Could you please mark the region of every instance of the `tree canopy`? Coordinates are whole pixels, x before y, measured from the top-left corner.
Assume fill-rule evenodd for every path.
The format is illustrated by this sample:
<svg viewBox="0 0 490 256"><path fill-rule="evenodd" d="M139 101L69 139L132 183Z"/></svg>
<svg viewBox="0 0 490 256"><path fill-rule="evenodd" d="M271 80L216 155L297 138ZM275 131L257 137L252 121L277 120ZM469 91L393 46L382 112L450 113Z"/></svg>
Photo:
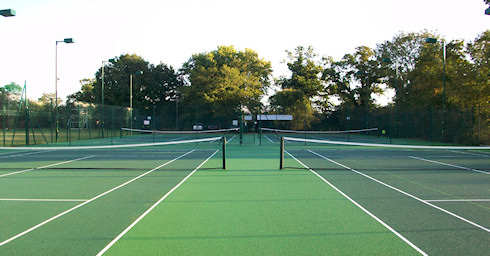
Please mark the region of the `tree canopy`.
<svg viewBox="0 0 490 256"><path fill-rule="evenodd" d="M219 46L215 51L194 54L183 66L181 70L185 76L187 83L179 90L183 104L192 109L206 109L207 117L208 120L219 119L220 116L228 116L232 118L242 111L251 112L256 112L260 105L261 97L265 94L269 84L270 76L272 71L270 62L260 58L257 53L249 49L242 51L238 51L232 46ZM221 119L215 121L221 123Z"/></svg>

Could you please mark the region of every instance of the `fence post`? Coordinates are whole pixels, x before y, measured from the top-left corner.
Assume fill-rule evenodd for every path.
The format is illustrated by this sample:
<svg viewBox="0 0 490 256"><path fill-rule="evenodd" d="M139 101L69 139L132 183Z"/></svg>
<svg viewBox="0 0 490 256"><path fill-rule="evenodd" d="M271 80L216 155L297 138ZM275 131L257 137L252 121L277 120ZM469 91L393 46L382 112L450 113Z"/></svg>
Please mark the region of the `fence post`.
<svg viewBox="0 0 490 256"><path fill-rule="evenodd" d="M280 148L280 169L282 170L284 167L284 137L281 137Z"/></svg>

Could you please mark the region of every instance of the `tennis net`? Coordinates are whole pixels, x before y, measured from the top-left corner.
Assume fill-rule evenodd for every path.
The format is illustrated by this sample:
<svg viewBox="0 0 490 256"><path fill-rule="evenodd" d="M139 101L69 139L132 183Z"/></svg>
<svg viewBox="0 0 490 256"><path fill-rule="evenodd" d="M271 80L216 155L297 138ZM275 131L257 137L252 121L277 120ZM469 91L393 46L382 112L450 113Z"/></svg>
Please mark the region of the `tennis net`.
<svg viewBox="0 0 490 256"><path fill-rule="evenodd" d="M205 168L218 169L226 169L226 138L222 136L188 140L164 141L145 143L138 143L107 145L77 146L57 146L49 145L26 147L6 147L0 148L0 176L13 172L32 169L66 169L89 170L134 170L147 169L167 161L175 162L169 167L175 170L188 170L205 161L208 162Z"/></svg>
<svg viewBox="0 0 490 256"><path fill-rule="evenodd" d="M380 133L378 128L361 129L340 131L314 131L302 130L304 131L294 130L275 129L269 128L261 128L261 135L267 140L273 143L279 143L281 137L287 136L290 137L306 139L315 139L328 140L341 141L374 142L381 142L390 143L390 139L384 136Z"/></svg>
<svg viewBox="0 0 490 256"><path fill-rule="evenodd" d="M121 139L123 139L124 143L131 143L139 141L150 142L154 143L157 142L176 141L183 140L200 139L218 137L226 137L228 141L234 136L238 134L239 129L237 128L226 129L206 130L179 131L171 131L135 129L125 128L121 128L122 134Z"/></svg>
<svg viewBox="0 0 490 256"><path fill-rule="evenodd" d="M367 143L329 140L309 139L285 136L280 138L280 168L309 168L315 170L334 170L345 169L344 166L334 163L338 161L362 170L371 170L375 171L392 170L402 170L407 171L414 170L418 171L423 170L462 170L486 173L490 174L490 146L439 146L417 145L409 145L378 143Z"/></svg>

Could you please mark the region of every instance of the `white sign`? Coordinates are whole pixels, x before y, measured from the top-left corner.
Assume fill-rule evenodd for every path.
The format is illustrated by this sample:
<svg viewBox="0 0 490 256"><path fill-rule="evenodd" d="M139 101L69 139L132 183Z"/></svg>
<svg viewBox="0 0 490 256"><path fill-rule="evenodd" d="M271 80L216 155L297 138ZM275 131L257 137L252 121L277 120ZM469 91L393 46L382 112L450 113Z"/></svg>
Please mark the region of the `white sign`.
<svg viewBox="0 0 490 256"><path fill-rule="evenodd" d="M291 121L293 120L293 116L291 115L258 115L257 118L257 120L268 121L280 120L281 121Z"/></svg>
<svg viewBox="0 0 490 256"><path fill-rule="evenodd" d="M143 123L145 125L150 125L150 120L144 120Z"/></svg>
<svg viewBox="0 0 490 256"><path fill-rule="evenodd" d="M232 123L233 126L238 126L238 120L233 120Z"/></svg>

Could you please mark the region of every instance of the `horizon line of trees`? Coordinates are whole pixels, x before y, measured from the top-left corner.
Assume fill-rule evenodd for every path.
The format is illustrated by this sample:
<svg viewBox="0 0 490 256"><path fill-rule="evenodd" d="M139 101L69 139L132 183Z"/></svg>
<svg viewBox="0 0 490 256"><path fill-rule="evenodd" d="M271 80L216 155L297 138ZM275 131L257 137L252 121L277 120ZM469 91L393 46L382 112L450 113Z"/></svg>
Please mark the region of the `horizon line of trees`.
<svg viewBox="0 0 490 256"><path fill-rule="evenodd" d="M271 62L259 57L258 53L250 49L240 51L231 46L219 46L213 51L194 54L178 69L163 63L152 64L135 54L123 54L109 61L104 67L104 104L129 107L129 80L132 75L133 91L133 106L142 112L148 114L155 110L159 114L181 112L180 117L168 115L168 128L180 118L195 122L203 120L223 127L242 112L255 114L262 113L292 114L296 118L291 127L297 129L313 127L320 115L328 116L340 111L360 111L367 115L376 109L389 108L411 110L424 110L442 107L468 109L475 108L488 113L490 105L490 30L486 30L477 36L474 41L448 40L434 33L426 31L406 33L402 32L372 48L365 46L356 47L354 52L345 54L339 61L327 56L321 56L311 47L299 46L291 51L287 51L289 75L273 78ZM69 100L101 104L102 100L102 68L98 68L94 78L82 79L80 91L68 96ZM394 96L388 106L382 107L376 104L374 97L393 90ZM46 103L54 96L46 94L42 100ZM427 43L426 38L435 38L437 42ZM271 96L265 104L262 99L267 96ZM267 91L274 91L273 95L267 95Z"/></svg>

